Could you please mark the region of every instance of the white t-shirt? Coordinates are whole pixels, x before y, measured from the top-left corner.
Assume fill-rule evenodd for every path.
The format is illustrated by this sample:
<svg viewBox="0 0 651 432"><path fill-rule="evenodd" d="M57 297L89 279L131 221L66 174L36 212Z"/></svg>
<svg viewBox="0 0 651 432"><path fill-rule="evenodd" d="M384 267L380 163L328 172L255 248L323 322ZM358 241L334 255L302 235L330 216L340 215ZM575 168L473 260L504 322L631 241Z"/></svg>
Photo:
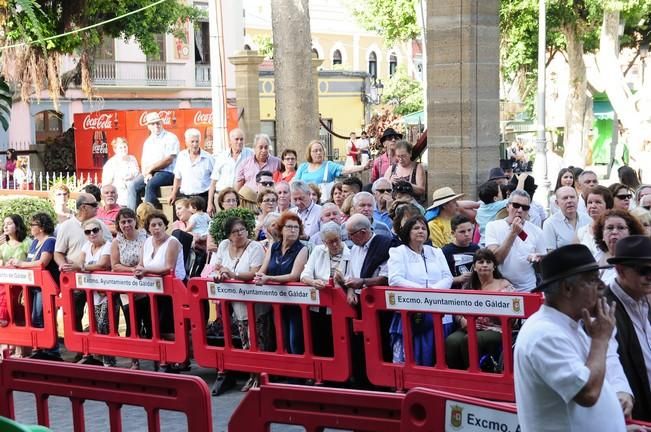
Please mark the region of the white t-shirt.
<svg viewBox="0 0 651 432"><path fill-rule="evenodd" d="M146 168L154 163L164 159L171 155L175 156L179 153L180 145L177 136L173 133L164 130L158 135L151 135L144 141L141 162L141 168ZM168 165L158 170L161 171L166 171L172 173L174 172L175 160L174 160Z"/></svg>
<svg viewBox="0 0 651 432"><path fill-rule="evenodd" d="M82 246L81 253L82 251L85 255L84 265L88 266L89 265L95 264L100 260L102 256L106 255L110 256L111 250L111 242L105 242L103 246L96 250L93 255L90 241L86 241ZM107 299L106 295L100 295L99 291L93 291L93 301L95 306L105 303Z"/></svg>
<svg viewBox="0 0 651 432"><path fill-rule="evenodd" d="M531 291L536 285L536 281L535 272L532 263L528 261L529 254L546 254L546 249L542 230L528 221L524 221L524 231L528 235L524 242L520 237L516 237L510 250L499 269L503 276L511 282L517 291ZM486 246L499 246L503 244L510 232L511 226L505 219L488 222L486 229Z"/></svg>
<svg viewBox="0 0 651 432"><path fill-rule="evenodd" d="M573 400L589 379L590 371L585 364L589 352L591 340L579 324L568 316L544 304L540 310L526 321L517 338L514 357L514 380L519 423L523 432L562 431L566 432L605 431L614 432L625 431L625 420L616 392L621 391L630 392L619 376L622 372L614 370L617 363L612 360L616 354L609 348L606 376L598 401L591 407L583 407Z"/></svg>
<svg viewBox="0 0 651 432"><path fill-rule="evenodd" d="M193 224L192 233L202 236L206 236L208 233L211 220L210 216L206 212L196 213L191 215L189 219L189 224Z"/></svg>

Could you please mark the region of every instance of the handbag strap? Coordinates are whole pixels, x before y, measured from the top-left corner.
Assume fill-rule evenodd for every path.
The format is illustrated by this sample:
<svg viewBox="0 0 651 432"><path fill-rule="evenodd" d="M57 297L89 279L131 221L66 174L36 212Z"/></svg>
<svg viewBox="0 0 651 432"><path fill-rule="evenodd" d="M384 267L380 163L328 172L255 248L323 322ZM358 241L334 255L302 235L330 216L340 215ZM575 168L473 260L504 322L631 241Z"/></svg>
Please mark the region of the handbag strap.
<svg viewBox="0 0 651 432"><path fill-rule="evenodd" d="M325 183L329 182L328 181L328 167L329 161L326 161L325 163L324 174L322 182Z"/></svg>

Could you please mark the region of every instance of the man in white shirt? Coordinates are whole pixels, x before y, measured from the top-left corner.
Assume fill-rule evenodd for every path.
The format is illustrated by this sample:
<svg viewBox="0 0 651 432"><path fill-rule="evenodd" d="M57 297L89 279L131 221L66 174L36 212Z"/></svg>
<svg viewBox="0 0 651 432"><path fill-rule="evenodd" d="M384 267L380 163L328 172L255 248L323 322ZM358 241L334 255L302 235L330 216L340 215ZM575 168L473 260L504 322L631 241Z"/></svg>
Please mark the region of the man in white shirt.
<svg viewBox="0 0 651 432"><path fill-rule="evenodd" d="M585 213L577 211L578 198L576 190L570 186L564 186L557 189L555 193L556 204L560 210L544 221L543 230L546 247L548 252L569 244L573 243L577 236L577 231L584 226L592 223L592 219Z"/></svg>
<svg viewBox="0 0 651 432"><path fill-rule="evenodd" d="M651 422L651 314L649 302L651 291L651 239L641 235L634 235L623 238L616 243L614 257L608 259L608 264L614 264L617 274L606 293L606 298L617 305L615 314L617 331L618 354L634 396L634 403L631 414L634 419Z"/></svg>
<svg viewBox="0 0 651 432"><path fill-rule="evenodd" d="M558 248L542 259L543 280L536 290L544 290L546 303L524 323L516 341L514 357L514 381L519 424L523 432L532 431L602 431L617 432L626 430L624 412L632 403L631 391L617 356L613 335L616 308L614 303L609 305L601 295L604 286L599 277L599 268L588 248L583 245L574 244Z"/></svg>
<svg viewBox="0 0 651 432"><path fill-rule="evenodd" d="M577 207L578 211L583 213L587 213L587 200L589 192L593 187L599 184L597 175L594 171L586 170L581 173L578 177L578 187L580 194Z"/></svg>
<svg viewBox="0 0 651 432"><path fill-rule="evenodd" d="M169 204L173 205L179 194L184 197L199 196L208 202L208 192L211 182L211 173L213 172L214 160L213 156L201 149L200 145L201 137L200 131L190 127L184 134L186 149L180 152L177 158L174 171L174 177L173 190L169 198Z"/></svg>
<svg viewBox="0 0 651 432"><path fill-rule="evenodd" d="M499 269L503 276L511 282L517 291L531 291L536 285L536 277L533 265L537 262L546 251L542 230L526 220L530 205L530 196L526 191L517 189L511 193L507 206L508 218L489 222L486 227L486 246L495 253L497 260L500 264Z"/></svg>
<svg viewBox="0 0 651 432"><path fill-rule="evenodd" d="M321 210L321 206L315 203L311 196L311 190L305 182L297 180L297 181L292 182L290 186L292 203L295 206L290 209L297 214L301 218L303 225L305 240L309 239L313 235L319 231L319 222Z"/></svg>
<svg viewBox="0 0 651 432"><path fill-rule="evenodd" d="M216 156L213 171L211 175L211 182L209 190L208 206L207 210L210 215L215 210L214 201L215 192L219 193L222 190L228 187L234 187L236 174L239 167L242 162L253 155L253 150L244 146L245 137L243 132L240 128L235 128L229 132L229 149Z"/></svg>
<svg viewBox="0 0 651 432"><path fill-rule="evenodd" d="M180 143L175 134L164 130L162 120L157 112L152 112L147 114L145 118L150 135L144 142L141 159L142 174L136 177L128 187L128 207L135 210L138 204L138 196L144 189L144 201L159 207L158 196L160 192L160 186L173 185L175 161L180 149Z"/></svg>

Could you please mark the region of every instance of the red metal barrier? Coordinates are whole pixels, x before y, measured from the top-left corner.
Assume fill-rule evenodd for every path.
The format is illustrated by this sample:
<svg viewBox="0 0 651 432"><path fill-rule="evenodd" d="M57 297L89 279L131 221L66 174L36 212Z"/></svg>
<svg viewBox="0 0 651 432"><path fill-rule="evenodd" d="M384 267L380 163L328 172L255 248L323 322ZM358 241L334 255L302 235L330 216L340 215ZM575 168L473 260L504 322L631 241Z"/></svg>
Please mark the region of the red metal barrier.
<svg viewBox="0 0 651 432"><path fill-rule="evenodd" d="M198 364L205 367L212 367L222 370L235 370L255 373L266 372L273 375L328 381L342 382L349 378L351 369L351 360L349 320L355 316L355 310L347 304L345 296L342 290L327 287L320 290L301 284L275 285L258 286L250 283L232 282L214 283L208 279L194 278L188 282L189 300L189 312L191 320L193 349L194 357ZM250 349L246 350L234 347L232 342L231 321L228 304L234 301L245 303L249 317L254 317L254 304L259 303L271 303L276 339L276 351L261 351L255 337L250 337ZM334 355L330 357L322 357L314 354L309 308L314 306L327 307L333 311L331 317ZM288 354L285 348L281 319L281 308L286 305L299 306L302 320L305 354ZM218 308L224 323L224 346L212 346L207 343L205 323L207 318L202 303L209 300L219 300ZM255 335L255 321L249 319L249 335Z"/></svg>
<svg viewBox="0 0 651 432"><path fill-rule="evenodd" d="M0 328L0 343L12 345L36 348L53 348L57 340L56 323L56 298L58 294L58 286L48 271L40 268L22 269L7 267L0 267L0 290L5 293L10 318L8 326ZM33 293L40 289L43 307L43 327L35 327L32 322L32 312Z"/></svg>
<svg viewBox="0 0 651 432"><path fill-rule="evenodd" d="M74 432L81 432L85 430L84 410L83 405L86 400L98 401L107 403L111 432L122 432L121 406L128 405L143 407L147 415L149 431L161 431L159 411L164 410L181 412L186 414L188 431L212 431L211 404L210 394L206 384L201 378L192 376L183 376L137 371L25 359L8 359L0 364L1 385L0 415L15 419L14 410L13 392L27 392L35 395L36 410L39 424L49 427L48 396L68 397L71 401Z"/></svg>
<svg viewBox="0 0 651 432"><path fill-rule="evenodd" d="M403 394L302 386L269 383L264 374L260 388L251 389L232 414L228 426L228 432L256 432L269 431L272 423L300 425L308 432L321 431L328 427L340 430L353 430L359 432L394 432L399 431Z"/></svg>
<svg viewBox="0 0 651 432"><path fill-rule="evenodd" d="M360 298L363 320L354 321L354 330L364 332L367 377L375 385L402 389L420 386L498 400L513 401L515 397L513 379L512 330L513 318L527 318L540 307L542 300L541 295L518 293L499 293L464 290L409 289L385 287L369 287L364 290ZM502 330L502 347L510 347L503 350L503 371L499 373L488 373L480 371L475 319L480 316L489 316L499 318ZM469 370L448 369L445 358L445 340L442 319L445 314L463 315L467 320L469 356ZM415 365L413 353L411 321L410 316L414 313L429 313L433 315L434 329L435 363L433 367ZM397 312L402 316L405 364L386 363L382 357L382 336L380 332L379 313L384 311Z"/></svg>
<svg viewBox="0 0 651 432"><path fill-rule="evenodd" d="M110 272L94 272L92 273L62 273L61 278L62 305L64 310L65 345L68 350L85 354L97 354L159 361L163 363L185 362L188 355L188 337L183 313L186 296L186 288L182 282L170 275L145 277L139 280L131 274ZM122 336L118 333L117 322L113 319L118 297L110 294L127 294L129 299L129 318L132 330L130 336ZM100 334L97 330L97 324L93 310L93 293L98 291L106 293L108 304L109 334ZM159 301L165 298L172 303L173 322L167 323L173 330L175 340L167 340L160 334ZM88 331L78 331L75 327L75 291L83 291L88 307L89 326ZM139 331L142 317L137 314L135 303L146 297L144 309L148 311L151 318L151 335L141 335Z"/></svg>

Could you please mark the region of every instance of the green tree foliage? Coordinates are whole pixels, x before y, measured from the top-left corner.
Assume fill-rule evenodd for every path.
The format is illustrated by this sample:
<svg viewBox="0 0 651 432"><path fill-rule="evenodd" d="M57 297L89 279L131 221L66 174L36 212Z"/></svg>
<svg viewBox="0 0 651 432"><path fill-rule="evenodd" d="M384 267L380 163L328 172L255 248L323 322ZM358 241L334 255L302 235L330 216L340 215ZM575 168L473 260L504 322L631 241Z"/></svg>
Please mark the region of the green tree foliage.
<svg viewBox="0 0 651 432"><path fill-rule="evenodd" d="M392 46L396 43L413 39L419 36L421 32L421 27L417 21L416 10L418 0L360 0L355 1L348 1L347 4L352 13L360 24L366 29L377 33L382 36L388 46Z"/></svg>
<svg viewBox="0 0 651 432"><path fill-rule="evenodd" d="M246 208L235 208L218 212L212 219L212 222L209 229L209 233L217 244L229 237L229 233L224 232L224 225L227 219L234 217L242 219L250 237L252 237L255 233L255 225L256 227L255 215L252 211Z"/></svg>
<svg viewBox="0 0 651 432"><path fill-rule="evenodd" d="M410 77L407 73L406 68L400 67L389 80L385 85L382 99L383 103L395 105L393 112L398 115L404 115L423 110L423 104L424 106L423 89L421 83L417 80Z"/></svg>
<svg viewBox="0 0 651 432"><path fill-rule="evenodd" d="M258 50L257 50L259 54L265 56L266 59L273 59L273 41L271 35L259 35L254 38L254 43L258 46Z"/></svg>

